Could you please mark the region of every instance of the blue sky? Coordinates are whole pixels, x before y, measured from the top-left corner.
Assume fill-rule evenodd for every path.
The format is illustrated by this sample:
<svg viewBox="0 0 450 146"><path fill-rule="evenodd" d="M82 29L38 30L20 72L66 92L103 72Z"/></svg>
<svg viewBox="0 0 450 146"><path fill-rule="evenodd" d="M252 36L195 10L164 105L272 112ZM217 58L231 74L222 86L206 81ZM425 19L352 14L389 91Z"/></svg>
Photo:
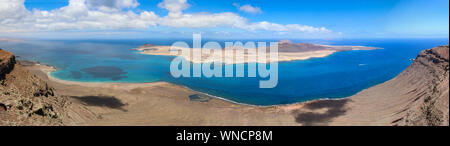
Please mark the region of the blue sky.
<svg viewBox="0 0 450 146"><path fill-rule="evenodd" d="M38 35L45 37L59 37L69 34L70 37L81 37L90 36L112 38L118 38L123 37L127 38L164 37L189 37L194 33L200 33L212 38L234 38L238 37L249 38L320 38L324 39L335 38L449 38L449 0L317 0L313 1L283 0L173 0L109 0L102 3L97 1L96 5L90 4L90 0L72 0L69 7L69 0L24 0L0 0L0 3L11 4L22 4L26 9L21 8L4 10L0 6L0 27L1 37L31 37ZM115 5L109 5L110 1L115 1ZM144 17L143 13L149 14ZM81 9L84 5L86 9Z"/></svg>

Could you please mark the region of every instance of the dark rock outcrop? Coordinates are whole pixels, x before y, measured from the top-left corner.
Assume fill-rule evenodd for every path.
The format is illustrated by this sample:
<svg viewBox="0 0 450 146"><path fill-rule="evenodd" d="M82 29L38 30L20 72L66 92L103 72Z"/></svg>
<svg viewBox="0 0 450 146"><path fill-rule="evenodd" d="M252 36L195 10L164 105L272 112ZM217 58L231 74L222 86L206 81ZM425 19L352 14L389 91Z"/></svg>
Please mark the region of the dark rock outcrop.
<svg viewBox="0 0 450 146"><path fill-rule="evenodd" d="M62 123L61 116L65 113L61 111L66 103L66 99L55 96L53 88L49 88L47 84L36 76L30 73L24 68L17 63L13 54L4 50L0 50L0 94L0 103L2 106L3 111L0 115L0 125L61 125Z"/></svg>
<svg viewBox="0 0 450 146"><path fill-rule="evenodd" d="M16 62L15 61L15 56L11 53L4 50L0 49L0 79L5 79L5 75L11 72L13 69Z"/></svg>
<svg viewBox="0 0 450 146"><path fill-rule="evenodd" d="M78 119L79 112L90 113L83 108L73 104L67 97L56 95L53 88L49 87L47 83L17 63L13 54L4 50L0 50L0 119L0 125L64 125L72 121L74 114Z"/></svg>

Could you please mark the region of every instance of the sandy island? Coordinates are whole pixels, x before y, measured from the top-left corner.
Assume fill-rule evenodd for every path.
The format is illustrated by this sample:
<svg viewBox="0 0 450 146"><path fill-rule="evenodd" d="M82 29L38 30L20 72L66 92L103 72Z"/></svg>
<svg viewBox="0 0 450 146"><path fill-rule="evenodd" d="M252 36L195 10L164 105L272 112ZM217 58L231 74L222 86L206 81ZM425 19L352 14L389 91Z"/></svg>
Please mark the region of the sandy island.
<svg viewBox="0 0 450 146"><path fill-rule="evenodd" d="M334 53L343 51L360 50L370 50L381 49L376 47L356 46L336 46L324 45L305 43L293 43L287 40L282 40L278 42L278 48L279 48L277 53L270 53L268 47L266 50L266 60L250 59L248 58L258 58L257 53L252 53L248 50L256 51L258 49L252 48L244 49L237 47L227 48L219 50L217 49L210 49L206 48L202 49L196 48L189 48L166 46L159 46L148 44L139 47L131 50L138 50L142 54L153 55L176 56L181 56L187 60L194 63L221 62L226 64L249 63L255 62L259 63L276 62L282 62L300 60L306 60L312 58L319 58L328 56ZM220 51L222 57L213 55L212 51ZM241 51L242 59L236 59L238 50ZM181 50L187 50L191 51L190 55L185 54L181 53ZM202 54L198 58L194 58L192 54ZM278 55L277 58L270 59L270 55ZM177 53L171 55L171 51Z"/></svg>

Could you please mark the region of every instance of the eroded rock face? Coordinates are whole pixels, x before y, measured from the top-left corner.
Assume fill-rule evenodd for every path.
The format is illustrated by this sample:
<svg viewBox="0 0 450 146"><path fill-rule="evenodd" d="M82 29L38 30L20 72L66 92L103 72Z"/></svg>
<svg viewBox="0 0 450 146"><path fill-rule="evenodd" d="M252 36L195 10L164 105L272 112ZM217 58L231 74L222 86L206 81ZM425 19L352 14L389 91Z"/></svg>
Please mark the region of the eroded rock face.
<svg viewBox="0 0 450 146"><path fill-rule="evenodd" d="M54 89L48 86L46 82L42 80L17 63L13 54L4 50L0 50L0 121L0 125L64 125L66 121L70 120L69 112L73 112L72 110L73 104L69 101L67 97L59 96L55 94Z"/></svg>
<svg viewBox="0 0 450 146"><path fill-rule="evenodd" d="M426 85L422 87L427 92L421 96L417 97L416 102L407 110L407 114L404 118L405 125L449 125L449 46L448 45L444 46L436 47L435 48L422 51L418 56L413 64L407 70L405 74L419 78L424 81Z"/></svg>
<svg viewBox="0 0 450 146"><path fill-rule="evenodd" d="M29 72L17 63L13 54L4 50L0 50L0 103L1 107L0 120L0 125L63 125L62 121L60 117L64 116L63 108L67 102L64 98L55 96L53 89L48 86L44 81Z"/></svg>

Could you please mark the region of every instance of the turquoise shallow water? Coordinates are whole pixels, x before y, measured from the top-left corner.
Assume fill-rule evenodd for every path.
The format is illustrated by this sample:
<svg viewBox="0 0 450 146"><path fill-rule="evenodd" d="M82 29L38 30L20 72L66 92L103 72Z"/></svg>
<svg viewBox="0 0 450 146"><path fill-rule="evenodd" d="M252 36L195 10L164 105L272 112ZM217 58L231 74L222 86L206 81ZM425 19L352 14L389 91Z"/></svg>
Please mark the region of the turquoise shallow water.
<svg viewBox="0 0 450 146"><path fill-rule="evenodd" d="M34 60L46 64L55 66L58 70L51 74L57 78L67 80L85 82L131 82L135 83L165 81L185 86L195 90L236 102L257 105L270 105L287 104L323 98L340 98L353 95L362 90L393 78L411 64L410 59L415 57L421 50L440 45L448 44L448 39L362 39L358 40L293 40L297 42L309 42L334 45L361 45L385 48L380 50L339 52L324 58L318 58L301 61L283 62L279 63L279 79L277 87L270 89L259 89L260 78L204 78L173 78L169 72L169 64L174 57L164 56L143 55L130 49L146 43L162 45L169 45L178 40L102 40L54 41L0 42L0 47L12 52L20 59ZM276 41L274 40L261 40L265 41ZM224 42L228 40L220 40Z"/></svg>

